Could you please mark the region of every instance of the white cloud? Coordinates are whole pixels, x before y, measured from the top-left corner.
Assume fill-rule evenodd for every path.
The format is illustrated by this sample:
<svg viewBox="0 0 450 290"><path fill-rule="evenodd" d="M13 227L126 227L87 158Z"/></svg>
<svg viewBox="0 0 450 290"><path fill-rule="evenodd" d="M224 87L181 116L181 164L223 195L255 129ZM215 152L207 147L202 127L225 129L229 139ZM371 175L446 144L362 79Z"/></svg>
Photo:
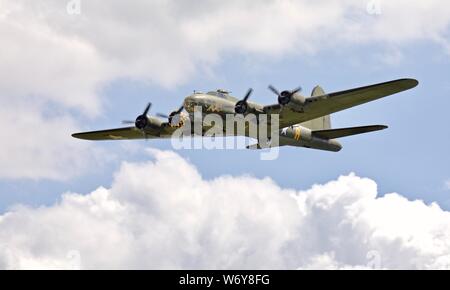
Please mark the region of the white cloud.
<svg viewBox="0 0 450 290"><path fill-rule="evenodd" d="M71 116L62 114L56 108L48 109L39 105L30 106L29 102L18 102L14 101L5 103L0 99L0 124L2 124L1 133L2 137L0 155L0 177L13 179L20 178L38 179L47 178L62 180L78 175L82 172L90 172L90 165L94 163L99 166L106 160L112 160L107 156L100 149L89 147L87 143L74 140L70 134L79 129Z"/></svg>
<svg viewBox="0 0 450 290"><path fill-rule="evenodd" d="M315 185L308 190L298 192L280 187L269 178L259 179L248 176L222 176L212 180L204 180L192 165L173 152L152 151L156 160L142 163L124 163L118 171L110 188L101 187L87 195L66 193L60 203L49 207L31 208L19 206L0 217L0 268L67 268L79 266L83 268L203 268L211 269L246 268L365 268L369 267L394 268L450 268L450 213L443 210L436 204L427 205L420 201L409 201L395 192L378 198L376 182L351 174L322 185Z"/></svg>
<svg viewBox="0 0 450 290"><path fill-rule="evenodd" d="M20 111L16 104L27 101L39 117L44 114L43 109L49 102L66 111L62 123L70 119L76 127L76 121L69 116L73 109L91 117L100 114L102 99L98 94L104 85L116 79L135 79L167 87L171 87L188 81L197 74L211 74L226 54L238 54L248 56L263 56L274 60L295 55L310 55L321 50L346 49L352 45L381 44L389 49L376 54L388 64L397 64L402 61L402 47L417 41L431 41L441 46L450 53L448 38L450 18L450 7L445 0L417 1L380 1L383 14L375 16L366 12L367 1L354 0L342 1L266 1L260 2L235 0L229 1L153 1L139 0L129 1L111 0L106 2L97 0L82 1L81 15L69 15L66 10L67 1L54 0L42 1L18 0L0 0L0 33L2 37L2 52L0 56L0 101L6 111ZM44 170L35 176L53 178L59 156L44 151L48 148L58 148L60 155L70 151L72 139L58 138L57 143L41 142L22 148L23 156L31 156L34 151L45 152L45 158L18 163L15 176L30 177L31 168L38 166ZM23 127L20 122L0 125L0 131L20 131ZM8 144L1 151L9 151L10 160L23 158ZM44 120L34 126L45 127L50 120ZM79 159L90 160L89 155L79 155Z"/></svg>
<svg viewBox="0 0 450 290"><path fill-rule="evenodd" d="M381 1L382 15L370 15L366 10L367 1L354 0L342 1L267 1L256 3L252 1L128 1L112 0L107 2L95 0L82 1L81 15L69 15L66 10L67 1L52 0L43 2L2 0L1 5L5 8L0 17L3 45L0 70L0 88L11 94L36 94L45 96L69 106L81 108L94 114L98 108L97 90L102 83L118 78L133 78L168 86L172 86L189 80L193 74L218 63L224 53L281 56L306 53L364 43L384 43L397 54L401 51L396 46L422 40L430 40L447 47L450 19L450 8L444 0L420 1Z"/></svg>
<svg viewBox="0 0 450 290"><path fill-rule="evenodd" d="M11 100L32 96L39 97L39 101L51 101L64 106L80 109L89 114L95 114L99 109L99 101L96 93L99 85L111 77L110 69L107 64L97 52L93 45L74 35L69 35L59 30L59 26L52 17L54 10L29 1L1 1L1 6L7 9L5 13L0 16L0 33L3 39L2 44L2 52L0 56L0 90L2 99Z"/></svg>
<svg viewBox="0 0 450 290"><path fill-rule="evenodd" d="M0 35L2 35L2 51L0 55L0 130L2 134L2 141L0 145L0 178L63 179L72 177L93 166L97 150L75 141L69 135L79 128L75 119L66 109L73 107L91 117L99 112L100 100L97 93L99 86L111 77L110 68L92 45L78 37L58 32L58 25L51 21L53 9L39 5L34 1L1 1L0 16Z"/></svg>

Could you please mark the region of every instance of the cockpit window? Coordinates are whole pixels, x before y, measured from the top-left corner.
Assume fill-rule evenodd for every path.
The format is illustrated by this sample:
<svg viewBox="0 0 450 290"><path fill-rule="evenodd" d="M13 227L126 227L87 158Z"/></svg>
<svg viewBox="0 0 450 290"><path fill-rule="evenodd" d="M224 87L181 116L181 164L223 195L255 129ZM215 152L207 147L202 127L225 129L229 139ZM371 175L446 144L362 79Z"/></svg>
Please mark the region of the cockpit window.
<svg viewBox="0 0 450 290"><path fill-rule="evenodd" d="M217 90L218 93L227 94L228 96L229 92L229 91L222 89L217 89Z"/></svg>
<svg viewBox="0 0 450 290"><path fill-rule="evenodd" d="M210 95L211 95L226 99L228 99L228 96L229 92L222 89L219 89L215 91L211 91L207 93Z"/></svg>
<svg viewBox="0 0 450 290"><path fill-rule="evenodd" d="M216 91L212 91L207 93L210 95L216 96L218 97L225 98L225 96L223 94Z"/></svg>

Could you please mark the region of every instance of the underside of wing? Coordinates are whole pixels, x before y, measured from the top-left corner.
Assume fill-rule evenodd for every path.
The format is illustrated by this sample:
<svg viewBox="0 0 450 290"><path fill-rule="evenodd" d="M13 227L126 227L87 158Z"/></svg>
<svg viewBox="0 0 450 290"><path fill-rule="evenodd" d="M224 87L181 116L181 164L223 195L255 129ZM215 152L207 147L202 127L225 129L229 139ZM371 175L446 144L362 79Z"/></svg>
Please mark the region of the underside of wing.
<svg viewBox="0 0 450 290"><path fill-rule="evenodd" d="M158 138L150 132L146 132L145 136L140 130L133 126L134 127L129 127L113 129L104 130L87 132L77 133L73 134L72 136L79 139L99 141L100 140L129 140L150 138Z"/></svg>
<svg viewBox="0 0 450 290"><path fill-rule="evenodd" d="M400 79L392 81L363 87L316 96L306 99L303 112L296 112L286 107L282 107L279 105L268 106L264 108L265 112L270 113L280 113L280 127L285 127L311 120L362 104L404 91L413 88L418 85L418 81L414 79Z"/></svg>

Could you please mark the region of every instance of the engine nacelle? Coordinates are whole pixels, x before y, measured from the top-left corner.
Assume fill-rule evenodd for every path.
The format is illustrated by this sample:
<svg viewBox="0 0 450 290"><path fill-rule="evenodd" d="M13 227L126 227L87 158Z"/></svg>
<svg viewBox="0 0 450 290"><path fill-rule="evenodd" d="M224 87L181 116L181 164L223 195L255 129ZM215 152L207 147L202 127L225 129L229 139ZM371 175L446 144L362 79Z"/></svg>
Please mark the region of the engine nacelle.
<svg viewBox="0 0 450 290"><path fill-rule="evenodd" d="M160 126L164 123L158 118L156 118L152 116L149 116L148 119L147 127L157 128L162 127Z"/></svg>
<svg viewBox="0 0 450 290"><path fill-rule="evenodd" d="M183 127L188 121L189 123L189 116L188 114L184 112L180 112L179 114L171 114L170 118L168 123L170 127L177 128Z"/></svg>
<svg viewBox="0 0 450 290"><path fill-rule="evenodd" d="M302 111L303 108L306 100L305 97L299 94L294 94L289 97L289 102L286 104L284 105L286 106L293 109L295 111Z"/></svg>

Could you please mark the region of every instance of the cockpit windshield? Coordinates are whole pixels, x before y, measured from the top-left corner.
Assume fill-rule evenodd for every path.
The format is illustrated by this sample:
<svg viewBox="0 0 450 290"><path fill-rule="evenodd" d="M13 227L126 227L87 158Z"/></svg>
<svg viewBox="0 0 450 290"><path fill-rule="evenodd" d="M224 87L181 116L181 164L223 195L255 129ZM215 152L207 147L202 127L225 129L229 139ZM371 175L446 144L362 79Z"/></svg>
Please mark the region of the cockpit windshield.
<svg viewBox="0 0 450 290"><path fill-rule="evenodd" d="M216 91L211 91L206 94L210 95L215 96L223 98L225 98L224 94L220 93Z"/></svg>
<svg viewBox="0 0 450 290"><path fill-rule="evenodd" d="M216 91L211 91L206 94L208 94L214 96L215 96L226 99L230 99L229 92L225 90L221 89L217 89Z"/></svg>

